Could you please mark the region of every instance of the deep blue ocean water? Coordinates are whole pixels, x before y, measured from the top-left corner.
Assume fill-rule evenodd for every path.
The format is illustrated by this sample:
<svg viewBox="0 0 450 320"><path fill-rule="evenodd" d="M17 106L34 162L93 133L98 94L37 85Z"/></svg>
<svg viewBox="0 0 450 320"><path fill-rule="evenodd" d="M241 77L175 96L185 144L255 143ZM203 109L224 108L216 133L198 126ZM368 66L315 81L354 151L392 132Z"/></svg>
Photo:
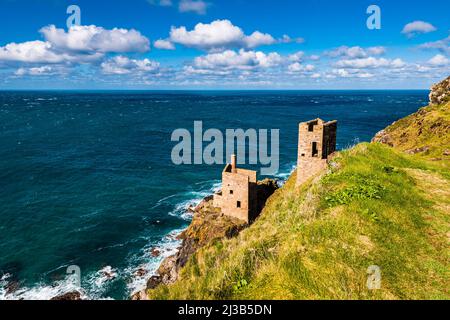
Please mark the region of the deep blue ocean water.
<svg viewBox="0 0 450 320"><path fill-rule="evenodd" d="M324 91L208 92L0 92L0 300L21 298L42 299L73 289L73 277L66 277L67 265L80 266L84 291L89 298L127 298L131 292L142 287L146 281L135 274L140 267L152 273L163 257L173 253L178 244L174 236L190 222L185 212L186 205L195 203L218 187L222 166L193 165L176 166L171 163L171 132L178 128L193 129L194 120L202 120L204 128L280 129L280 178L286 177L295 165L298 123L319 117L325 120L338 119L338 149L345 148L360 141L369 141L377 132L393 122L427 104L427 91ZM17 282L21 288L7 296L6 285ZM104 267L116 274L114 280L108 280L102 271ZM153 258L150 250L155 247L161 250L162 256Z"/></svg>

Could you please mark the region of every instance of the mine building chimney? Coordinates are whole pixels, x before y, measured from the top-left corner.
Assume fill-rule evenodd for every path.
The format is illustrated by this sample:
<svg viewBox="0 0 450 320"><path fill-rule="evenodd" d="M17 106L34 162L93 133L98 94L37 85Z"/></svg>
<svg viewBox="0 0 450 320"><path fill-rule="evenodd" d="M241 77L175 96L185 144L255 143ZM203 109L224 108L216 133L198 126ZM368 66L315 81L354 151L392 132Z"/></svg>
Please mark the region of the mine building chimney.
<svg viewBox="0 0 450 320"><path fill-rule="evenodd" d="M232 173L237 173L237 158L235 154L234 153L231 157L231 169Z"/></svg>

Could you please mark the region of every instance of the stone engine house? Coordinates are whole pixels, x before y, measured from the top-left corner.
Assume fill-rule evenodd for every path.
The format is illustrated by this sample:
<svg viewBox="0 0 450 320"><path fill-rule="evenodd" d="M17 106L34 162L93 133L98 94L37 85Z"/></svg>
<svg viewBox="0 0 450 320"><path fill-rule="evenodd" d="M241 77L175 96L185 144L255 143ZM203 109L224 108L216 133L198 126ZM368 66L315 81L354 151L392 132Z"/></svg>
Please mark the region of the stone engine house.
<svg viewBox="0 0 450 320"><path fill-rule="evenodd" d="M223 214L229 216L234 217L249 223L256 219L258 213L257 184L257 172L250 170L240 169L236 167L236 156L232 155L231 164L227 164L227 165L222 173L222 190L214 195L214 207L221 208Z"/></svg>
<svg viewBox="0 0 450 320"><path fill-rule="evenodd" d="M337 121L324 122L324 121L320 119L310 121L299 124L298 160L297 167L297 178L296 185L299 186L326 167L329 156L336 151Z"/></svg>

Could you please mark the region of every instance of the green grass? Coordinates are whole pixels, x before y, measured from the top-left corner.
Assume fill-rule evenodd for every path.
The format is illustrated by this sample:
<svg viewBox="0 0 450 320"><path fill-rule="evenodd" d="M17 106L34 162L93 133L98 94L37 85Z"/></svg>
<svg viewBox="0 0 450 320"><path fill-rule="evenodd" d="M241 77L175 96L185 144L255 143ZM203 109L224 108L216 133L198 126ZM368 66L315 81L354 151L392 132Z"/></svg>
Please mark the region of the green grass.
<svg viewBox="0 0 450 320"><path fill-rule="evenodd" d="M270 198L260 218L251 226L234 239L217 241L213 244L198 251L181 272L181 279L171 286L162 286L148 293L151 299L449 299L450 276L449 231L450 191L448 170L440 164L400 153L391 148L378 144L361 144L338 155L327 174L312 181L299 188L295 188L295 174L291 176L286 185ZM366 289L367 270L372 264L381 267L382 282L380 291Z"/></svg>
<svg viewBox="0 0 450 320"><path fill-rule="evenodd" d="M423 157L428 158L448 158L443 164L449 167L448 156L443 155L446 150L450 152L450 102L439 105L431 105L423 108L413 114L398 121L386 129L386 133L390 136L395 148L403 151L412 150L418 148L426 148L426 151L418 153Z"/></svg>

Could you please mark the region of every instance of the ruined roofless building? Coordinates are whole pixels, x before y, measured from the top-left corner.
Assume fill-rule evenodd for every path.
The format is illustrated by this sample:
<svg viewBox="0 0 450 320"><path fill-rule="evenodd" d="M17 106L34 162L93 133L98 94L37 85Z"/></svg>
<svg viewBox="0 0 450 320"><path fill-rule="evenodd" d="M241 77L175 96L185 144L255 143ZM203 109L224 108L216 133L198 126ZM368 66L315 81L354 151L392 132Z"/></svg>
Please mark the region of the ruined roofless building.
<svg viewBox="0 0 450 320"><path fill-rule="evenodd" d="M298 154L297 173L297 180L296 185L299 186L318 173L327 166L327 161L330 155L336 151L336 143L337 121L324 122L321 118L307 122L299 123L299 130Z"/></svg>
<svg viewBox="0 0 450 320"><path fill-rule="evenodd" d="M257 175L256 171L242 169L236 168L236 157L234 154L231 158L231 164L227 164L227 165L222 173L222 191L214 195L214 207L221 208L222 214L229 216L234 217L249 223L256 219L258 202L257 199Z"/></svg>

